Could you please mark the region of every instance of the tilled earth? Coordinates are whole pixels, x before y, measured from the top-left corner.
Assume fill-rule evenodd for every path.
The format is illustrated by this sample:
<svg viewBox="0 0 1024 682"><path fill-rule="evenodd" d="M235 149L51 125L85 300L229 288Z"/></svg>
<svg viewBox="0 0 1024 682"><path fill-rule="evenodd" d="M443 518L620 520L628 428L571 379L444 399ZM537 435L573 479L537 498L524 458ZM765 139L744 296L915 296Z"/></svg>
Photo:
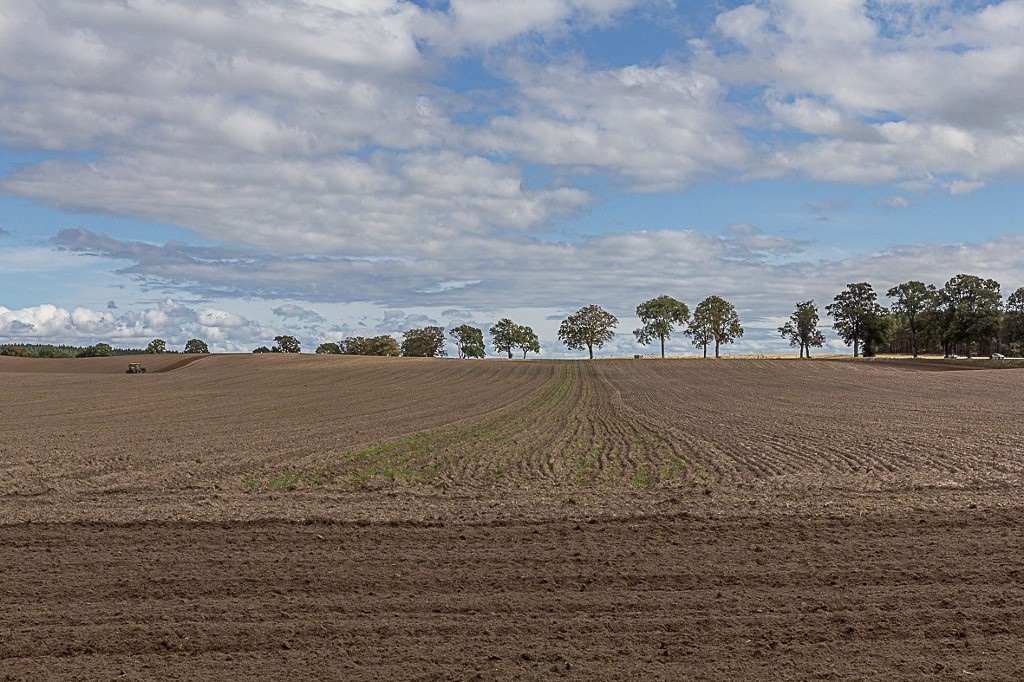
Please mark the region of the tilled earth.
<svg viewBox="0 0 1024 682"><path fill-rule="evenodd" d="M184 367L159 358L145 376L115 377L124 359L41 365L0 358L0 382L9 397L0 458L0 679L716 679L1020 679L1024 677L1024 511L1021 500L1022 428L1012 415L1023 375L1014 371L928 372L860 363L728 361L521 363L214 356Z"/></svg>

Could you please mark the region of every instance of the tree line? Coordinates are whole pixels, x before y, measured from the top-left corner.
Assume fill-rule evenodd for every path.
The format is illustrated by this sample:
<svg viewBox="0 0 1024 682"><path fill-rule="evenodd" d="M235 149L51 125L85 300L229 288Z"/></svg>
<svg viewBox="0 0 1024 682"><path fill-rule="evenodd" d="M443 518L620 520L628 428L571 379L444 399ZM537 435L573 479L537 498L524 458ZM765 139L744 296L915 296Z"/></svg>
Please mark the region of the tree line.
<svg viewBox="0 0 1024 682"><path fill-rule="evenodd" d="M662 358L665 353L665 342L679 328L693 339L695 345L703 348L706 358L709 346L714 346L716 358L720 353L720 347L742 336L743 330L734 306L718 296L708 297L695 308L692 319L688 305L664 294L637 307L637 315L644 325L633 333L641 344L648 345L656 339L660 342ZM401 345L390 335L374 337L348 337L338 342L321 343L315 351L319 354L338 354L419 357L443 357L447 355L446 342L450 336L461 358L482 358L486 356L486 344L483 329L465 323L448 331L447 337L442 326L429 326L405 331ZM590 357L614 337L618 319L598 305L587 305L568 317L559 325L558 338L571 350L587 350ZM519 352L525 360L529 353L540 353L539 338L531 327L519 324L508 318L502 318L488 330L494 351L511 359ZM253 352L272 352L264 347Z"/></svg>
<svg viewBox="0 0 1024 682"><path fill-rule="evenodd" d="M871 356L880 352L920 354L929 353L987 355L1003 349L1016 355L1024 354L1024 286L1010 294L1004 304L998 281L960 273L940 287L913 279L890 288L885 294L891 301L888 309L878 302L878 295L869 282L850 283L824 308L836 333L845 344L853 347L854 356ZM661 357L665 357L665 345L675 332L683 333L707 358L710 347L718 358L722 348L745 334L735 307L720 296L707 296L691 312L687 304L666 294L640 303L635 312L642 325L632 332L641 346L659 342ZM406 330L400 343L391 335L347 337L337 342L322 342L316 349L316 354L428 357L446 357L446 339L451 338L461 358L484 358L487 350L483 329L465 323L448 331L436 325ZM569 350L586 350L589 357L614 338L619 319L598 305L587 305L569 316L559 325L558 338ZM812 348L821 348L827 341L820 327L819 309L813 300L796 302L793 313L777 332L794 347L799 347L800 357L810 357ZM518 352L524 358L541 350L538 337L532 328L503 317L488 330L494 351L512 358ZM114 349L107 343L87 347L11 344L0 347L0 354L39 357L78 357L134 353L139 351ZM294 335L278 335L272 347L260 346L253 353L299 353L302 345ZM210 353L205 340L189 339L181 353ZM146 348L145 353L170 353L164 340L155 338Z"/></svg>
<svg viewBox="0 0 1024 682"><path fill-rule="evenodd" d="M995 280L967 274L957 274L940 287L913 279L886 290L886 296L892 301L888 309L877 302L877 294L868 282L850 283L825 309L834 321L833 327L842 340L854 349L854 355L872 356L878 352L909 353L916 357L921 353L963 354L967 356L988 355L1005 349L1017 356L1024 352L1024 287L1018 288L1003 301L1000 284Z"/></svg>

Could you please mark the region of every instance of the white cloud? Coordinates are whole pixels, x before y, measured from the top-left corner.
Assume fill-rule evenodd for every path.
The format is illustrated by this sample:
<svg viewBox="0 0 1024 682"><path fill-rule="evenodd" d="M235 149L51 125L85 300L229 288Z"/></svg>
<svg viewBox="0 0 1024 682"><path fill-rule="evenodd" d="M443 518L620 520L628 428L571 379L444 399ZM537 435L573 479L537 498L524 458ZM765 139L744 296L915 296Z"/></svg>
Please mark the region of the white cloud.
<svg viewBox="0 0 1024 682"><path fill-rule="evenodd" d="M977 191L985 186L985 182L975 182L958 180L945 184L944 186L950 194L954 196L968 194Z"/></svg>
<svg viewBox="0 0 1024 682"><path fill-rule="evenodd" d="M272 329L223 310L206 307L196 310L167 298L155 308L126 312L121 315L79 307L70 310L51 304L45 304L13 310L0 306L0 339L24 343L65 343L84 345L104 342L123 347L143 347L154 338L163 338L171 347L183 346L190 337L206 340L213 351L232 351L245 350L258 340L273 337Z"/></svg>
<svg viewBox="0 0 1024 682"><path fill-rule="evenodd" d="M749 160L750 148L736 128L735 112L729 112L723 101L726 90L714 77L680 66L634 67L593 72L578 62L539 67L523 62L509 64L509 75L516 80L520 94L516 114L494 117L487 130L474 141L484 148L516 154L537 163L606 171L638 188L650 190L676 188L725 168L741 166Z"/></svg>
<svg viewBox="0 0 1024 682"><path fill-rule="evenodd" d="M739 51L722 50L719 55L702 42L697 65L725 83L765 88L767 116L775 126L820 137L812 142L780 145L761 169L750 169L751 176L776 175L795 171L820 180L872 183L928 179L931 185L941 184L945 176L977 177L1024 173L1024 89L1018 84L1024 67L1024 31L1017 31L1024 4L1017 0L988 4L976 12L954 10L951 2L865 4L860 0L822 3L816 0L780 0L746 5L721 15L716 23L723 37L742 47Z"/></svg>

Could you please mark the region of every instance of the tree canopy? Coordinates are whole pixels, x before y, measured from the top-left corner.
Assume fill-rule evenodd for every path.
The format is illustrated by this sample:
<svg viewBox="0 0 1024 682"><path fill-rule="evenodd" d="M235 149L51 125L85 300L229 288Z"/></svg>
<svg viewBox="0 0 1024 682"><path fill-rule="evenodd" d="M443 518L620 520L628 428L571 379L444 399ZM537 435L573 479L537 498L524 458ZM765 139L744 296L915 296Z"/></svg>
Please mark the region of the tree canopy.
<svg viewBox="0 0 1024 682"><path fill-rule="evenodd" d="M374 337L347 337L338 344L342 354L372 356L387 356L396 357L401 354L401 349L397 341L391 335L381 335Z"/></svg>
<svg viewBox="0 0 1024 682"><path fill-rule="evenodd" d="M501 318L489 331L495 351L499 353L507 353L508 358L512 359L514 350L522 350L524 359L529 352L540 353L539 339L531 327L517 324L508 318Z"/></svg>
<svg viewBox="0 0 1024 682"><path fill-rule="evenodd" d="M591 360L594 356L593 351L595 347L600 348L614 337L614 328L618 325L618 320L615 316L596 305L589 305L579 310L561 323L558 333L559 339L563 341L569 350L580 350L587 348Z"/></svg>
<svg viewBox="0 0 1024 682"><path fill-rule="evenodd" d="M694 344L703 346L705 358L707 354L707 345L714 340L716 358L720 357L720 346L732 342L743 335L744 331L740 323L738 315L733 305L719 296L709 296L699 303L694 311L690 327L690 332L694 339Z"/></svg>
<svg viewBox="0 0 1024 682"><path fill-rule="evenodd" d="M87 347L78 353L76 357L108 357L114 355L114 351L111 345L103 342Z"/></svg>
<svg viewBox="0 0 1024 682"><path fill-rule="evenodd" d="M818 308L811 300L796 303L796 307L789 319L785 324L777 329L780 335L788 340L791 346L800 346L800 358L811 357L810 347L821 347L825 341L824 335L817 327L819 320Z"/></svg>
<svg viewBox="0 0 1024 682"><path fill-rule="evenodd" d="M296 337L289 335L279 335L274 337L275 344L271 349L272 352L279 353L301 353L301 343Z"/></svg>
<svg viewBox="0 0 1024 682"><path fill-rule="evenodd" d="M499 353L506 353L510 360L513 356L513 351L516 347L516 340L519 326L508 318L503 318L490 328L489 332L492 338L492 343L495 351Z"/></svg>
<svg viewBox="0 0 1024 682"><path fill-rule="evenodd" d="M833 328L847 345L853 345L855 358L860 354L860 344L871 321L884 313L884 309L877 302L877 295L869 283L861 282L848 284L846 289L835 296L833 303L826 306L827 313L834 319Z"/></svg>
<svg viewBox="0 0 1024 682"><path fill-rule="evenodd" d="M316 354L341 354L341 349L338 343L330 342L326 342L319 344L315 351Z"/></svg>
<svg viewBox="0 0 1024 682"><path fill-rule="evenodd" d="M950 344L961 343L965 345L968 357L971 357L973 344L989 345L998 339L1002 321L1002 301L999 283L992 279L985 279L972 275L960 274L950 279L938 294L940 313L944 319L945 333L943 339L948 353Z"/></svg>
<svg viewBox="0 0 1024 682"><path fill-rule="evenodd" d="M162 339L156 338L149 343L146 349L146 354L161 354L166 353L166 342Z"/></svg>
<svg viewBox="0 0 1024 682"><path fill-rule="evenodd" d="M467 324L464 324L449 331L449 335L453 338L459 351L459 358L484 358L486 354L485 351L485 344L482 330Z"/></svg>
<svg viewBox="0 0 1024 682"><path fill-rule="evenodd" d="M428 326L423 328L407 330L404 334L401 346L401 355L407 357L435 357L446 356L445 345L445 336L443 328L435 326Z"/></svg>
<svg viewBox="0 0 1024 682"><path fill-rule="evenodd" d="M637 306L636 313L643 326L633 331L639 343L646 346L655 339L660 339L661 357L665 358L665 341L669 338L677 325L684 325L688 322L690 310L686 304L668 295L663 295L644 302Z"/></svg>
<svg viewBox="0 0 1024 682"><path fill-rule="evenodd" d="M540 349L539 340L536 334L530 326L516 325L516 329L514 345L515 348L522 351L523 355L524 360L529 352L539 353Z"/></svg>
<svg viewBox="0 0 1024 682"><path fill-rule="evenodd" d="M933 313L938 302L936 287L916 280L912 280L890 288L887 292L887 296L894 301L890 307L891 313L899 320L904 323L909 331L911 339L911 349L913 357L918 357L920 340L929 315Z"/></svg>
<svg viewBox="0 0 1024 682"><path fill-rule="evenodd" d="M1011 293L1007 299L1004 316L1004 339L1018 355L1024 352L1024 286Z"/></svg>
<svg viewBox="0 0 1024 682"><path fill-rule="evenodd" d="M183 352L190 354L209 353L210 351L206 342L200 339L193 338L186 343Z"/></svg>

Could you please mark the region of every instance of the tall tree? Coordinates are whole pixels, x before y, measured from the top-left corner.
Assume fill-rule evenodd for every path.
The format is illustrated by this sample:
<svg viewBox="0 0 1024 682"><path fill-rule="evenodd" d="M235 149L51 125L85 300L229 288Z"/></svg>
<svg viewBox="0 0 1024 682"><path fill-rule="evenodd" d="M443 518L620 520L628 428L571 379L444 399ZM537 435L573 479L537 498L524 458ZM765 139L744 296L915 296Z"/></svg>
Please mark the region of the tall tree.
<svg viewBox="0 0 1024 682"><path fill-rule="evenodd" d="M686 304L668 295L663 295L644 302L637 306L636 313L643 325L633 332L640 344L647 345L656 338L660 340L661 352L661 357L665 358L665 341L669 338L677 325L687 324L690 310Z"/></svg>
<svg viewBox="0 0 1024 682"><path fill-rule="evenodd" d="M276 353L300 353L301 347L299 340L295 337L290 335L279 335L274 337L275 343L271 350Z"/></svg>
<svg viewBox="0 0 1024 682"><path fill-rule="evenodd" d="M523 359L526 359L527 353L530 352L539 353L540 349L539 340L536 334L530 326L516 325L516 329L514 347L523 352Z"/></svg>
<svg viewBox="0 0 1024 682"><path fill-rule="evenodd" d="M699 303L694 310L690 326L690 331L696 345L704 345L704 356L707 357L707 344L713 340L715 347L715 357L720 358L720 345L731 343L742 336L744 332L739 320L738 315L733 305L719 296L709 296Z"/></svg>
<svg viewBox="0 0 1024 682"><path fill-rule="evenodd" d="M398 343L391 335L382 335L370 338L359 336L346 338L338 344L341 353L351 355L380 356L388 356L397 357L402 353Z"/></svg>
<svg viewBox="0 0 1024 682"><path fill-rule="evenodd" d="M800 358L811 357L811 347L821 347L825 341L824 335L817 327L819 320L818 308L812 300L797 302L795 309L786 323L777 329L781 336L789 340L791 346L800 346Z"/></svg>
<svg viewBox="0 0 1024 682"><path fill-rule="evenodd" d="M826 306L827 313L834 319L833 328L848 346L852 344L854 349L854 357L858 357L860 353L860 343L863 338L865 327L871 317L878 315L878 311L881 307L877 303L877 296L870 284L866 282L848 284L846 289L835 296L833 303Z"/></svg>
<svg viewBox="0 0 1024 682"><path fill-rule="evenodd" d="M591 360L594 356L593 351L595 347L600 348L614 337L614 329L618 323L617 318L597 305L591 305L580 309L562 322L558 332L559 339L571 350L580 350L587 348Z"/></svg>
<svg viewBox="0 0 1024 682"><path fill-rule="evenodd" d="M445 345L445 336L443 328L435 326L428 326L423 328L406 330L401 347L401 355L407 357L435 357L446 356Z"/></svg>
<svg viewBox="0 0 1024 682"><path fill-rule="evenodd" d="M937 303L937 291L934 285L927 285L919 281L912 280L890 288L887 292L887 296L894 300L889 310L898 318L903 321L910 333L912 354L916 358L919 352L919 344L927 318L934 310Z"/></svg>
<svg viewBox="0 0 1024 682"><path fill-rule="evenodd" d="M703 357L707 359L707 349L713 338L710 327L707 320L702 318L698 318L695 313L694 317L690 321L686 333L691 337L693 345L703 350Z"/></svg>
<svg viewBox="0 0 1024 682"><path fill-rule="evenodd" d="M1015 355L1024 354L1024 286L1011 293L1007 299L1004 317L1004 338L1007 344L1012 348Z"/></svg>
<svg viewBox="0 0 1024 682"><path fill-rule="evenodd" d="M453 338L459 350L459 357L464 359L467 358L485 358L485 344L482 330L478 328L464 324L449 331L449 335Z"/></svg>
<svg viewBox="0 0 1024 682"><path fill-rule="evenodd" d="M204 340L192 338L185 345L183 352L191 354L193 353L197 354L210 353L208 346Z"/></svg>
<svg viewBox="0 0 1024 682"><path fill-rule="evenodd" d="M146 354L161 354L166 353L166 342L162 339L156 338L149 343L146 349Z"/></svg>
<svg viewBox="0 0 1024 682"><path fill-rule="evenodd" d="M316 354L341 354L341 349L339 344L334 342L326 342L319 344L315 351Z"/></svg>
<svg viewBox="0 0 1024 682"><path fill-rule="evenodd" d="M1002 301L999 283L992 279L985 279L973 275L959 274L949 280L939 293L939 306L943 319L945 331L943 338L946 353L950 352L953 344L964 343L967 356L971 358L974 345L978 344L982 349L996 341L1002 324Z"/></svg>
<svg viewBox="0 0 1024 682"><path fill-rule="evenodd" d="M877 303L868 313L863 320L862 337L863 344L861 353L865 357L872 357L876 355L877 351L891 340L895 327L895 321L889 311Z"/></svg>
<svg viewBox="0 0 1024 682"><path fill-rule="evenodd" d="M519 325L515 324L510 318L503 318L490 328L489 333L492 338L492 343L496 352L501 353L507 353L509 359L513 358L513 351L516 347L516 341Z"/></svg>

